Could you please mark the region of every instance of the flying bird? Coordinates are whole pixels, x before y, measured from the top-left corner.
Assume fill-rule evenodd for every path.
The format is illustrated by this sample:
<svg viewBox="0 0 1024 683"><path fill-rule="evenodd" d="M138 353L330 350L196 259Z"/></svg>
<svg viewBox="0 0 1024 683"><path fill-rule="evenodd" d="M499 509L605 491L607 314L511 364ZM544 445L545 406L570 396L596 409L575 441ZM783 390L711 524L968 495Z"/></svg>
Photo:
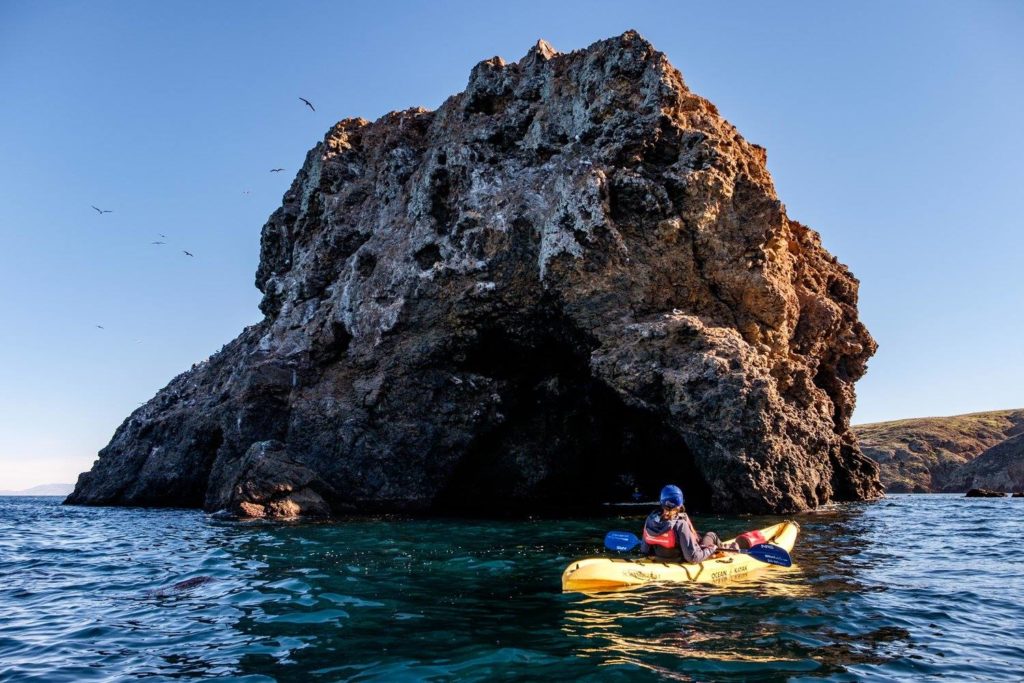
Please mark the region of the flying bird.
<svg viewBox="0 0 1024 683"><path fill-rule="evenodd" d="M166 244L166 242L160 241L154 241L150 243L156 245L162 245Z"/></svg>
<svg viewBox="0 0 1024 683"><path fill-rule="evenodd" d="M159 234L157 235L161 238L165 238L168 237L164 234Z"/></svg>
<svg viewBox="0 0 1024 683"><path fill-rule="evenodd" d="M314 106L307 100L305 98L299 97L299 99L305 103L309 108L315 112L316 111Z"/></svg>
<svg viewBox="0 0 1024 683"><path fill-rule="evenodd" d="M188 256L190 257L194 257L194 254L193 254L186 250L183 250L183 253Z"/></svg>
<svg viewBox="0 0 1024 683"><path fill-rule="evenodd" d="M284 171L286 169L280 168L275 168L270 170L272 173Z"/></svg>
<svg viewBox="0 0 1024 683"><path fill-rule="evenodd" d="M93 205L90 206L100 214L109 213L113 212L111 211L113 210L103 210Z"/></svg>
<svg viewBox="0 0 1024 683"><path fill-rule="evenodd" d="M101 325L96 325L97 328L102 329L106 329Z"/></svg>

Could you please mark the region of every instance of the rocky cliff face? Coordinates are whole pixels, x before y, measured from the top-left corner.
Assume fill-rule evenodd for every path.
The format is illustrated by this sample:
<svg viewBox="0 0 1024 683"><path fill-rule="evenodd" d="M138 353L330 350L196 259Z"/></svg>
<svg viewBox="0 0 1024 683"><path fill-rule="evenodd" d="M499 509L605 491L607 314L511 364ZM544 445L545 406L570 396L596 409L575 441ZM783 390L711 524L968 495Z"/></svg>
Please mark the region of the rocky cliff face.
<svg viewBox="0 0 1024 683"><path fill-rule="evenodd" d="M586 505L678 482L697 508L776 513L880 495L877 465L862 455L849 427L856 383L876 345L857 317L857 279L822 248L818 234L787 217L766 169L765 149L744 140L711 103L689 91L667 59L633 31L566 55L541 42L516 64L494 57L473 68L467 88L434 111L410 109L375 120L343 119L311 151L282 204L263 228L257 281L266 317L200 366L180 376L123 423L68 503L201 506L252 515L390 510L463 511Z"/></svg>
<svg viewBox="0 0 1024 683"><path fill-rule="evenodd" d="M880 464L882 481L887 491L923 493L932 492L963 492L975 487L1007 491L1024 490L1024 410L1003 410L946 417L921 418L861 425L853 427L864 453Z"/></svg>

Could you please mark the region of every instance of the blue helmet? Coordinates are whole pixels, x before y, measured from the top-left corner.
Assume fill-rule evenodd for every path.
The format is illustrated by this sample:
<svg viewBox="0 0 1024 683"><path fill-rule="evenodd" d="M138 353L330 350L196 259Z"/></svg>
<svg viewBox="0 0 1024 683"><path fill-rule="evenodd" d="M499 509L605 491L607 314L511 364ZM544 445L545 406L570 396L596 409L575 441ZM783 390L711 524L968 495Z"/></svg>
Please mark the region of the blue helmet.
<svg viewBox="0 0 1024 683"><path fill-rule="evenodd" d="M674 508L682 506L684 502L684 496L682 491L678 486L672 485L667 485L661 490L660 497L661 507Z"/></svg>

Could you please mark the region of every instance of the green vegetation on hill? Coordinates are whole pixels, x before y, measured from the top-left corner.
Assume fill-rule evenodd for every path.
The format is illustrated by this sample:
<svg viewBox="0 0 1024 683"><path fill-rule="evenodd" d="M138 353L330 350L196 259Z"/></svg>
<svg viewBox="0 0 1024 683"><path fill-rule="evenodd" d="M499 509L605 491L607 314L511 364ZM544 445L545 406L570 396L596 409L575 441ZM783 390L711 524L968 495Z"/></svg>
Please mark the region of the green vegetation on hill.
<svg viewBox="0 0 1024 683"><path fill-rule="evenodd" d="M888 492L946 492L963 491L976 486L991 486L1004 490L1022 487L1024 480L1014 474L1024 468L1024 451L1021 447L1021 439L1012 438L1024 433L1024 408L953 416L910 419L852 426L864 453L880 464L882 481ZM977 459L978 463L972 467L967 466Z"/></svg>

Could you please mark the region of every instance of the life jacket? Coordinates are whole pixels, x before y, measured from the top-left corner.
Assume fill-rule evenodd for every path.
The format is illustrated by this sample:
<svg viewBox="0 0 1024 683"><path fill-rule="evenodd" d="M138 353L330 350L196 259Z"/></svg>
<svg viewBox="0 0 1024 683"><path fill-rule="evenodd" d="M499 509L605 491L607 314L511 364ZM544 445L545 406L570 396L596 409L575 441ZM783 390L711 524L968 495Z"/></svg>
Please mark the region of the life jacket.
<svg viewBox="0 0 1024 683"><path fill-rule="evenodd" d="M663 547L667 549L674 549L677 545L677 538L675 525L670 525L668 529L662 533L655 535L650 532L645 524L643 535L643 540L649 545L655 545Z"/></svg>
<svg viewBox="0 0 1024 683"><path fill-rule="evenodd" d="M649 545L659 546L666 549L676 549L678 545L678 529L680 525L686 524L694 538L700 538L688 516L684 513L673 520L667 521L661 519L659 513L655 510L645 524L643 532L643 540ZM659 532L649 529L653 519L656 528L668 528Z"/></svg>

